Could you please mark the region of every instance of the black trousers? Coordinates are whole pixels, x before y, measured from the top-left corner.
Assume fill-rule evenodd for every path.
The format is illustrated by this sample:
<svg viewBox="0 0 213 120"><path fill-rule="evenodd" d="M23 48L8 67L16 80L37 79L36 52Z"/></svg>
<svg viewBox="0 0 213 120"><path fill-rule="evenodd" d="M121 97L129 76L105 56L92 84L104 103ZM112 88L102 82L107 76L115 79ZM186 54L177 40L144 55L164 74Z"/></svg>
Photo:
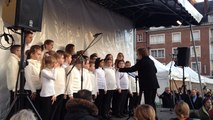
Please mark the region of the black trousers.
<svg viewBox="0 0 213 120"><path fill-rule="evenodd" d="M145 104L148 104L152 106L155 110L156 112L155 98L157 93L157 89L153 89L151 90L144 90L144 94Z"/></svg>
<svg viewBox="0 0 213 120"><path fill-rule="evenodd" d="M111 102L112 102L114 92L116 91L114 90L109 90L108 89L107 94L106 93L104 97L105 103L103 105L103 114L105 115L109 114Z"/></svg>
<svg viewBox="0 0 213 120"><path fill-rule="evenodd" d="M14 93L11 89L10 92L10 105L11 105L14 99L15 91Z"/></svg>
<svg viewBox="0 0 213 120"><path fill-rule="evenodd" d="M48 97L40 97L40 103L41 105L40 114L42 118L42 120L50 120L51 118L52 105L52 101L51 100L52 96Z"/></svg>
<svg viewBox="0 0 213 120"><path fill-rule="evenodd" d="M56 101L53 105L51 115L51 120L64 120L65 110L65 102L66 100L64 98L64 94L60 94L62 95L57 96Z"/></svg>
<svg viewBox="0 0 213 120"><path fill-rule="evenodd" d="M139 101L140 99L138 93L134 92L133 95L134 96L130 96L129 101L129 111L132 112L133 112L135 108L139 105Z"/></svg>
<svg viewBox="0 0 213 120"><path fill-rule="evenodd" d="M113 96L113 100L112 105L113 114L117 115L122 114L125 112L124 110L127 97L128 93L128 90L121 90L121 92L120 94L117 90Z"/></svg>
<svg viewBox="0 0 213 120"><path fill-rule="evenodd" d="M104 89L99 89L99 95L98 93L97 97L95 101L95 105L98 107L99 113L99 115L103 115L104 114L103 111L104 111L103 108L103 103L105 103L104 96L105 96L105 92Z"/></svg>
<svg viewBox="0 0 213 120"><path fill-rule="evenodd" d="M40 109L40 95L39 95L41 90L36 90L36 95L35 99L33 99L30 97L32 92L29 90L25 90L27 93L34 106L39 113ZM30 103L26 98L25 100L25 107L26 109L30 109L33 110L33 108Z"/></svg>

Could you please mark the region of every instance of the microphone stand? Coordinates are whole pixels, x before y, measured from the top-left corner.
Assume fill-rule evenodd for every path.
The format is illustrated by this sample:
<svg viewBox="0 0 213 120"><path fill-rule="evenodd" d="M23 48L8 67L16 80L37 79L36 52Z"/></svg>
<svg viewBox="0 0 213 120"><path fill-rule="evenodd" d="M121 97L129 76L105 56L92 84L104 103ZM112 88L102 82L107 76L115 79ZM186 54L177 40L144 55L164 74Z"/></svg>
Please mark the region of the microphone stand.
<svg viewBox="0 0 213 120"><path fill-rule="evenodd" d="M104 34L102 33L95 33L97 34L93 35L94 38L88 46L84 49L80 55L79 54L75 61L72 67L68 72L67 75L66 73L67 78L72 71L76 65L78 60L81 60L82 58L81 65L81 70L82 68L81 73L81 91L83 88L83 56L87 50L97 43L101 38L101 36L97 41L95 40L99 37L97 36ZM68 87L70 80L69 78L68 81L68 82L66 86L65 93L67 93Z"/></svg>
<svg viewBox="0 0 213 120"><path fill-rule="evenodd" d="M138 84L137 80L138 82L138 76L137 75L133 75L133 74L127 72L128 75L134 78L135 78L136 90L136 94L138 94L138 85L136 84ZM129 111L129 115L127 119L128 120L132 117L131 112L132 111Z"/></svg>

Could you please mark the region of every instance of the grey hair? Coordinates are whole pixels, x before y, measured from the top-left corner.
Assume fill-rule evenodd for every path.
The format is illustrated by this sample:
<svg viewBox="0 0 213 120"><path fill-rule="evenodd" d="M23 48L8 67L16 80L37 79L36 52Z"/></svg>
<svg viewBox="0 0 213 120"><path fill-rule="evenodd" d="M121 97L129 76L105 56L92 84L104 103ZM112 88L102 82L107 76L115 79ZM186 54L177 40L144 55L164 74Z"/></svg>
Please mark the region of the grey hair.
<svg viewBox="0 0 213 120"><path fill-rule="evenodd" d="M35 115L31 110L27 109L24 109L15 114L9 119L12 120L37 120L37 117L36 119Z"/></svg>

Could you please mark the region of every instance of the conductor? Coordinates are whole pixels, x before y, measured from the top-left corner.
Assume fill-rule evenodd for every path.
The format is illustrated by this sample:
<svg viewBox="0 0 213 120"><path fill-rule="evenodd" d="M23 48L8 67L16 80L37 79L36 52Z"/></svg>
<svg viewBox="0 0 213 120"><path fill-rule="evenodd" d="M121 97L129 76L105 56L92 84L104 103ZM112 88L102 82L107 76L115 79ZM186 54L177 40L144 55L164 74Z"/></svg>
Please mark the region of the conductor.
<svg viewBox="0 0 213 120"><path fill-rule="evenodd" d="M140 95L143 91L144 93L145 104L148 104L152 106L156 111L155 100L156 95L157 91L158 87L159 89L159 84L156 76L157 70L155 66L153 61L150 59L148 54L147 49L143 48L139 48L137 51L137 58L138 60L136 64L130 68L120 68L119 71L122 72L131 72L138 71L139 83L140 93Z"/></svg>

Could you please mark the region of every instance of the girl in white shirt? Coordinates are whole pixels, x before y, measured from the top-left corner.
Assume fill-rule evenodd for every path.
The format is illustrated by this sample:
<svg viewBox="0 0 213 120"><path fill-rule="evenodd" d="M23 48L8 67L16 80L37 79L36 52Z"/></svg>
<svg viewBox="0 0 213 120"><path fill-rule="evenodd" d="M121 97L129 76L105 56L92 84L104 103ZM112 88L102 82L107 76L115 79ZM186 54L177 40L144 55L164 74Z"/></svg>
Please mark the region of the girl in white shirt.
<svg viewBox="0 0 213 120"><path fill-rule="evenodd" d="M137 75L134 71L134 73L130 73L129 76L129 95L130 93L129 98L129 105L128 103L129 107L129 112L132 116L133 115L134 109L138 106L140 102L139 91L139 83L137 79L137 84L136 83L136 79L133 77L137 77ZM131 65L130 61L126 61L125 66L127 68L131 67ZM137 85L137 87L135 86Z"/></svg>
<svg viewBox="0 0 213 120"><path fill-rule="evenodd" d="M118 92L116 96L113 97L116 97L112 99L116 100L113 105L115 109L114 108L114 113L115 113L117 117L124 117L124 110L127 97L128 94L129 84L128 85L129 81L128 75L129 74L120 72L117 70L115 74L116 75L117 85ZM124 60L120 60L117 62L117 66L118 70L120 68L124 68L125 66Z"/></svg>
<svg viewBox="0 0 213 120"><path fill-rule="evenodd" d="M40 113L43 120L49 120L51 117L52 104L56 101L56 95L54 86L54 82L56 78L55 70L54 68L57 61L56 60L55 56L51 55L45 54L44 58L43 58L44 60L42 64L41 70L40 77L42 84L42 88L40 93L40 97L41 107Z"/></svg>
<svg viewBox="0 0 213 120"><path fill-rule="evenodd" d="M97 96L98 91L97 80L95 74L95 63L93 61L89 61L91 62L88 64L90 64L89 69L89 75L92 85L92 90L93 100L95 100Z"/></svg>
<svg viewBox="0 0 213 120"><path fill-rule="evenodd" d="M27 60L28 64L25 68L25 76L26 82L24 88L30 96L34 105L37 109L39 111L39 94L41 90L41 82L39 77L41 66L41 47L38 45L33 45L30 49L28 55L30 59ZM29 105L28 104L26 105L30 108L32 108L29 103Z"/></svg>
<svg viewBox="0 0 213 120"><path fill-rule="evenodd" d="M113 96L114 93L117 88L117 86L115 74L115 68L113 68L113 60L108 58L109 59L105 59L105 66L104 68L106 81L107 89L107 94L105 94L105 100L106 102L104 104L104 116L102 116L106 119L110 118L109 114L110 108L111 103Z"/></svg>
<svg viewBox="0 0 213 120"><path fill-rule="evenodd" d="M53 108L52 119L50 120L60 120L64 119L64 111L66 100L65 89L66 79L66 75L65 70L62 66L64 62L64 51L60 50L58 50L55 56L56 56L57 63L55 67L56 79L54 83L55 93L57 101L54 103Z"/></svg>
<svg viewBox="0 0 213 120"><path fill-rule="evenodd" d="M96 67L95 73L97 81L99 91L97 97L95 101L95 103L99 110L99 115L102 116L103 116L104 112L103 114L103 103L105 103L104 95L107 93L107 88L106 84L105 73L103 69L104 65L104 60L99 58L97 58L95 64L95 69Z"/></svg>

